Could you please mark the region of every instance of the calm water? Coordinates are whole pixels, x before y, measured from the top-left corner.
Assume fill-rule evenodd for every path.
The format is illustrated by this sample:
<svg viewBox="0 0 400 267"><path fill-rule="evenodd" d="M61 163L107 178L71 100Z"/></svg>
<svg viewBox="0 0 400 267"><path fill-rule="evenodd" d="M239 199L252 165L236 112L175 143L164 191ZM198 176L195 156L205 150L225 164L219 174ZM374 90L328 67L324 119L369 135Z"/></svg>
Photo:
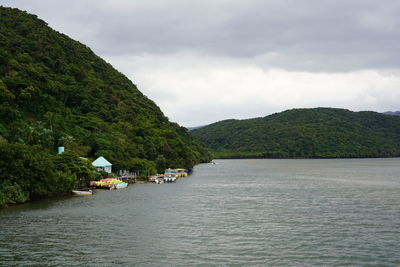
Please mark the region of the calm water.
<svg viewBox="0 0 400 267"><path fill-rule="evenodd" d="M331 265L343 266L376 265L393 266L400 265L400 159L374 159L344 160L216 160L217 164L205 164L197 166L190 178L181 179L175 184L153 184L135 185L121 191L98 191L95 195L87 197L70 197L37 202L0 210L0 266L111 266L115 265L128 266L293 266Z"/></svg>

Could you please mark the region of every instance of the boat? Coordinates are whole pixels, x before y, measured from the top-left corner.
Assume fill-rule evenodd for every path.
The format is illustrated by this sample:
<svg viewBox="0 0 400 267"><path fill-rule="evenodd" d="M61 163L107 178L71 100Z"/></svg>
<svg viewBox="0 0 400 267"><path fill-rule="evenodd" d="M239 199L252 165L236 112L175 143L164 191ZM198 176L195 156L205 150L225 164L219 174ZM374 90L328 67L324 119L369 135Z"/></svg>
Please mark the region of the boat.
<svg viewBox="0 0 400 267"><path fill-rule="evenodd" d="M157 175L156 175L149 177L148 181L154 183L159 184L164 183L164 174L159 175L158 173Z"/></svg>
<svg viewBox="0 0 400 267"><path fill-rule="evenodd" d="M176 178L175 176L176 179L183 177L187 177L188 175L188 171L187 169L179 168L175 169L167 168L169 169L165 169L165 175L168 175L175 174Z"/></svg>
<svg viewBox="0 0 400 267"><path fill-rule="evenodd" d="M92 181L91 180L90 185L97 188L108 189L118 189L127 187L128 184L126 182L122 182L121 180L113 178L104 178L106 179L102 179L99 181ZM118 186L119 185L121 186Z"/></svg>
<svg viewBox="0 0 400 267"><path fill-rule="evenodd" d="M92 195L93 193L93 191L91 190L86 191L82 190L72 190L72 193L75 195L84 196L88 195Z"/></svg>
<svg viewBox="0 0 400 267"><path fill-rule="evenodd" d="M160 184L164 183L164 178L159 178L154 181L156 184Z"/></svg>
<svg viewBox="0 0 400 267"><path fill-rule="evenodd" d="M178 177L177 173L174 171L170 169L169 169L165 171L164 177L163 179L165 183L169 183L176 182L176 180Z"/></svg>
<svg viewBox="0 0 400 267"><path fill-rule="evenodd" d="M176 173L177 171L177 176L180 177L187 177L188 175L188 170L186 169L179 168L174 170Z"/></svg>
<svg viewBox="0 0 400 267"><path fill-rule="evenodd" d="M114 185L114 189L122 189L127 187L128 185L128 183L124 182L123 183L115 184Z"/></svg>

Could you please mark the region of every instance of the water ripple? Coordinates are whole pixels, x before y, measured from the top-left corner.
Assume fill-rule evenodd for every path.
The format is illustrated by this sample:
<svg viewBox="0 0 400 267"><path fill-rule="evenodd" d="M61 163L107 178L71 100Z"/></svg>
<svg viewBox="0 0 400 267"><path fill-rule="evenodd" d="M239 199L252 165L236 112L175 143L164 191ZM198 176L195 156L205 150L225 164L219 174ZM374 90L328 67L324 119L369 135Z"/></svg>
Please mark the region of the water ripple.
<svg viewBox="0 0 400 267"><path fill-rule="evenodd" d="M215 165L208 164L198 165L190 178L179 180L176 184L152 185L136 185L120 191L99 191L91 197L70 197L30 203L0 211L1 234L0 239L0 266L212 266L345 266L374 265L395 266L400 264L400 176L400 159L372 159L368 160L224 160Z"/></svg>

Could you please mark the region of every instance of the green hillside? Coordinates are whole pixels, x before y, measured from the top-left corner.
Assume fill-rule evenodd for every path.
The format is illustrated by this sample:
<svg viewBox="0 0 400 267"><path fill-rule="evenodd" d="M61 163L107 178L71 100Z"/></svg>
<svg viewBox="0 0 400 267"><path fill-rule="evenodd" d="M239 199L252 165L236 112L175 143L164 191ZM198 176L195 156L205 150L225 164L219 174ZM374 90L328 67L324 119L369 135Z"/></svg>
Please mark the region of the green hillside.
<svg viewBox="0 0 400 267"><path fill-rule="evenodd" d="M325 158L348 157L395 157L400 156L400 117L387 115L374 112L354 112L342 109L324 108L317 108L313 109L293 109L261 118L242 120L227 120L219 122L191 131L192 135L207 146L217 157L226 158L259 157L272 158Z"/></svg>
<svg viewBox="0 0 400 267"><path fill-rule="evenodd" d="M65 146L66 150L90 159L103 155L112 163L115 170L122 169L136 170L141 169L162 170L167 167L175 167L192 168L196 163L209 161L211 156L205 148L188 134L187 129L169 121L155 103L142 94L130 80L92 52L88 47L48 27L46 23L35 16L16 9L0 7L0 145L7 146L3 151L13 150L10 146L14 144L17 150L24 151L27 146L54 156L57 146ZM8 175L3 156L0 166L2 179Z"/></svg>

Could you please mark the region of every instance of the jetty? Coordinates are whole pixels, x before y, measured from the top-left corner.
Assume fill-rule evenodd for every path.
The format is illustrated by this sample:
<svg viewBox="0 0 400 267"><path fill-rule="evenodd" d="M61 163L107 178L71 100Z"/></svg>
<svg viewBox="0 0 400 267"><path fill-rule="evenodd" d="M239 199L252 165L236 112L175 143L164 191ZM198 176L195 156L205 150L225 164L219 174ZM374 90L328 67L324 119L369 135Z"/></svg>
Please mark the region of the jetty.
<svg viewBox="0 0 400 267"><path fill-rule="evenodd" d="M118 173L118 179L129 184L132 184L137 182L137 176L136 172L132 172L124 170L120 170Z"/></svg>

